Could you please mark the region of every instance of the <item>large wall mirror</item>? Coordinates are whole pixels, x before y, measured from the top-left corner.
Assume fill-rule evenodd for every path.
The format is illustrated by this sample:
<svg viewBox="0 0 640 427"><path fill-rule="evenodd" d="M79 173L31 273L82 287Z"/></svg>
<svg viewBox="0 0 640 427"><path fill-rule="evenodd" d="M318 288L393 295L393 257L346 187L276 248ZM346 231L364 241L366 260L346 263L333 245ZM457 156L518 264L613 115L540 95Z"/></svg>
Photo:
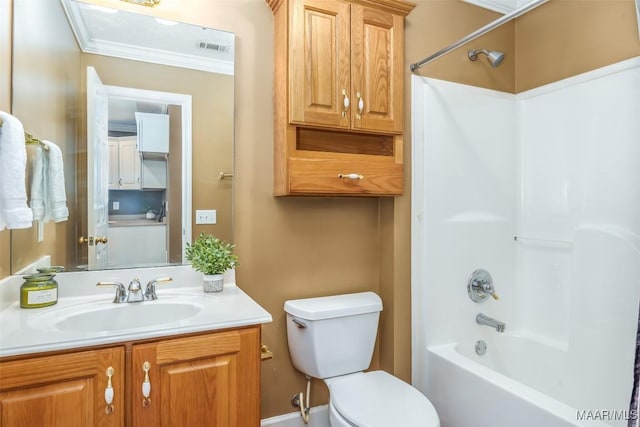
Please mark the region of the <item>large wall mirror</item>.
<svg viewBox="0 0 640 427"><path fill-rule="evenodd" d="M232 33L154 18L140 5L141 13L112 9L74 0L15 0L13 11L12 113L22 121L26 132L57 145L62 153L68 219L56 222L55 218L34 222L33 228L11 231L11 270L13 274L25 274L43 266L60 265L71 271L184 264L184 245L202 232L210 233L224 240L232 241L234 37ZM35 191L29 178L43 154L41 144L28 144L28 193Z"/></svg>

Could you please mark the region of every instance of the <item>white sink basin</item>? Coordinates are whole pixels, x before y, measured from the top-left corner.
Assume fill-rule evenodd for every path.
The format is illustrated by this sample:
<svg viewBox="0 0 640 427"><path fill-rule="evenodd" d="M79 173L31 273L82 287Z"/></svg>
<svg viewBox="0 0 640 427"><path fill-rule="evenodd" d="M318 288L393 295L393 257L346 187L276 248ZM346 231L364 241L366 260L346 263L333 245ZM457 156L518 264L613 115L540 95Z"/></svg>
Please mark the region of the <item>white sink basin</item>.
<svg viewBox="0 0 640 427"><path fill-rule="evenodd" d="M172 323L187 319L199 313L203 306L197 299L188 299L184 301L160 300L121 304L98 302L55 308L34 318L34 323L38 323L39 329L43 327L60 331L77 332L95 332L128 330Z"/></svg>

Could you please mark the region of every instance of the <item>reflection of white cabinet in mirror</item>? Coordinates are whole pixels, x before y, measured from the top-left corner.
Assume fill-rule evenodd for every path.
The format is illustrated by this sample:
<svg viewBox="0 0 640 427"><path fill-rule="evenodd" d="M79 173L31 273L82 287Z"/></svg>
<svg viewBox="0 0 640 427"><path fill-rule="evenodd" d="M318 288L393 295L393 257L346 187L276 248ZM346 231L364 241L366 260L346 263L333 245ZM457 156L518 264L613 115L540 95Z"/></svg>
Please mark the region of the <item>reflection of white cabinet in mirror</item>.
<svg viewBox="0 0 640 427"><path fill-rule="evenodd" d="M141 189L141 160L137 147L136 136L130 136L128 137L109 137L109 190L137 190Z"/></svg>
<svg viewBox="0 0 640 427"><path fill-rule="evenodd" d="M109 268L157 266L167 262L166 225L152 221L146 221L146 225L136 225L110 226L109 233L110 247ZM144 223L146 220L140 220Z"/></svg>
<svg viewBox="0 0 640 427"><path fill-rule="evenodd" d="M169 153L169 116L166 114L147 113L135 112L138 144L140 152L164 153Z"/></svg>

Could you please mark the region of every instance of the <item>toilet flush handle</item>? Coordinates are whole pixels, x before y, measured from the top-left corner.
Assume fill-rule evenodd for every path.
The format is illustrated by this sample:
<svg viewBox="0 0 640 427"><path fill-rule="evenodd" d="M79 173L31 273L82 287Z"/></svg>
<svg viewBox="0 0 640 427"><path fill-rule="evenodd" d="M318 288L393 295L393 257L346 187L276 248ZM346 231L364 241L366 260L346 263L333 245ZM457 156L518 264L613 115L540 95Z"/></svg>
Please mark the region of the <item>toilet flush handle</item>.
<svg viewBox="0 0 640 427"><path fill-rule="evenodd" d="M298 319L294 318L292 318L293 323L295 323L296 324L298 328L305 328L308 326L305 323Z"/></svg>

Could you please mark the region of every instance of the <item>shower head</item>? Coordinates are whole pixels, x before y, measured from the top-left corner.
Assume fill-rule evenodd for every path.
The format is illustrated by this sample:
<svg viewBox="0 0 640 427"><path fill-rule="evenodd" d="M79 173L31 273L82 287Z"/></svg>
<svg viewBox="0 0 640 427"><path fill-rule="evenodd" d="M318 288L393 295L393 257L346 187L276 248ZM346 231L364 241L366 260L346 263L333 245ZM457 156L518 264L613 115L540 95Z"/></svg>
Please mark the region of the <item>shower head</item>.
<svg viewBox="0 0 640 427"><path fill-rule="evenodd" d="M488 61L490 62L491 66L495 68L501 64L504 58L504 53L496 51L488 51L484 49L478 49L474 50L468 50L468 56L471 61L475 61L477 58L477 54L481 53L487 56Z"/></svg>

